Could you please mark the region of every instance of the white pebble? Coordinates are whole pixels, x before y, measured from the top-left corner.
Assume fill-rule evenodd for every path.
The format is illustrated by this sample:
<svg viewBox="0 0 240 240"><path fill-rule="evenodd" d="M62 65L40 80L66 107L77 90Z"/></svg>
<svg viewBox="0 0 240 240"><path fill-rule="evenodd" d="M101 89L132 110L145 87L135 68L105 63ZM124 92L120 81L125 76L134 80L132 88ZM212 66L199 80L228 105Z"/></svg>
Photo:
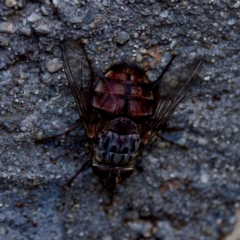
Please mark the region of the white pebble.
<svg viewBox="0 0 240 240"><path fill-rule="evenodd" d="M28 18L27 17L28 21L32 22L36 22L41 20L41 16L35 13L32 13Z"/></svg>
<svg viewBox="0 0 240 240"><path fill-rule="evenodd" d="M16 30L16 28L14 24L10 22L2 22L4 23L0 23L0 32L6 32L4 33L14 34Z"/></svg>
<svg viewBox="0 0 240 240"><path fill-rule="evenodd" d="M201 182L204 183L208 183L210 177L209 174L203 173L201 176Z"/></svg>
<svg viewBox="0 0 240 240"><path fill-rule="evenodd" d="M60 59L58 58L54 58L50 60L47 62L47 68L50 73L53 73L61 69L62 67L62 63Z"/></svg>
<svg viewBox="0 0 240 240"><path fill-rule="evenodd" d="M17 4L16 0L6 0L5 3L6 6L10 8L15 6Z"/></svg>

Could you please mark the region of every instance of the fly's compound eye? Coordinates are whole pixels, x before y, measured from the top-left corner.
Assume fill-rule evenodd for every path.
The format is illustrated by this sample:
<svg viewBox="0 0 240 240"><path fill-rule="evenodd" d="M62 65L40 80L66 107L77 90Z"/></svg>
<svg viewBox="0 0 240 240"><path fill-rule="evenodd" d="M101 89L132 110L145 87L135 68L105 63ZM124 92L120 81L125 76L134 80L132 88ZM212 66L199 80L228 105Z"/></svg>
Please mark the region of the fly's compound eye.
<svg viewBox="0 0 240 240"><path fill-rule="evenodd" d="M117 183L127 178L132 174L133 170L128 168L112 167L104 165L92 165L92 169L94 174L95 174L101 179L105 182L110 182L115 181L113 182Z"/></svg>

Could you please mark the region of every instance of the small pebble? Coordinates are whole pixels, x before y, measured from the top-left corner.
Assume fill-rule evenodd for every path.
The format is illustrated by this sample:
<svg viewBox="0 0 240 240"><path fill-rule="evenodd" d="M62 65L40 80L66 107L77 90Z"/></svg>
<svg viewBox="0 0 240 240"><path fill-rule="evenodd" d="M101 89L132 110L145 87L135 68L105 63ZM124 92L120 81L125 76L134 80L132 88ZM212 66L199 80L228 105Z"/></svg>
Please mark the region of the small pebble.
<svg viewBox="0 0 240 240"><path fill-rule="evenodd" d="M162 150L166 149L167 145L167 143L163 141L160 141L157 145L158 148Z"/></svg>
<svg viewBox="0 0 240 240"><path fill-rule="evenodd" d="M10 34L14 34L16 30L16 28L14 24L10 22L4 22L0 23L0 32L8 33Z"/></svg>
<svg viewBox="0 0 240 240"><path fill-rule="evenodd" d="M57 0L52 0L52 2L55 8L59 7L58 6L59 1Z"/></svg>
<svg viewBox="0 0 240 240"><path fill-rule="evenodd" d="M32 28L27 27L23 27L20 31L22 34L28 37L30 37L32 32L31 29Z"/></svg>
<svg viewBox="0 0 240 240"><path fill-rule="evenodd" d="M160 13L160 17L165 18L169 17L168 16L168 11L164 11Z"/></svg>
<svg viewBox="0 0 240 240"><path fill-rule="evenodd" d="M208 140L204 138L200 138L202 137L198 138L198 144L201 145L207 145L208 144Z"/></svg>
<svg viewBox="0 0 240 240"><path fill-rule="evenodd" d="M175 40L173 40L170 45L170 49L173 50L175 45L177 44L177 41Z"/></svg>
<svg viewBox="0 0 240 240"><path fill-rule="evenodd" d="M102 4L105 8L106 7L110 6L110 4L107 0L103 0Z"/></svg>
<svg viewBox="0 0 240 240"><path fill-rule="evenodd" d="M138 54L136 58L136 62L141 62L142 60L142 55Z"/></svg>
<svg viewBox="0 0 240 240"><path fill-rule="evenodd" d="M0 36L0 45L8 46L10 41L10 38L4 37L5 36Z"/></svg>
<svg viewBox="0 0 240 240"><path fill-rule="evenodd" d="M45 35L49 33L50 33L51 29L51 27L50 26L45 24L40 24L42 25L38 25L34 28L36 32L36 33L40 34Z"/></svg>
<svg viewBox="0 0 240 240"><path fill-rule="evenodd" d="M129 222L128 224L131 229L136 232L142 234L145 238L149 238L151 235L151 230L153 226L151 222L149 221L135 221L133 222Z"/></svg>
<svg viewBox="0 0 240 240"><path fill-rule="evenodd" d="M204 76L204 81L209 81L210 80L210 76L206 76L205 78Z"/></svg>
<svg viewBox="0 0 240 240"><path fill-rule="evenodd" d="M112 240L113 239L110 235L107 235L103 236L102 240Z"/></svg>
<svg viewBox="0 0 240 240"><path fill-rule="evenodd" d="M140 13L144 16L150 16L151 15L151 11L149 9L145 9Z"/></svg>
<svg viewBox="0 0 240 240"><path fill-rule="evenodd" d="M204 174L201 175L201 182L204 183L208 183L210 177L209 174L204 173Z"/></svg>
<svg viewBox="0 0 240 240"><path fill-rule="evenodd" d="M124 31L119 31L121 32L118 32L116 36L116 40L119 44L123 44L128 40L130 36L128 35L130 34Z"/></svg>
<svg viewBox="0 0 240 240"><path fill-rule="evenodd" d="M35 13L33 13L27 18L28 20L28 21L32 22L36 22L40 21L42 17L39 15Z"/></svg>
<svg viewBox="0 0 240 240"><path fill-rule="evenodd" d="M37 133L36 136L36 140L39 141L43 139L43 131L42 133L41 131Z"/></svg>
<svg viewBox="0 0 240 240"><path fill-rule="evenodd" d="M10 8L13 7L17 4L16 0L6 0L5 2L6 6Z"/></svg>
<svg viewBox="0 0 240 240"><path fill-rule="evenodd" d="M56 72L61 69L63 65L61 60L59 58L55 58L53 59L48 61L47 64L47 68L50 73L52 73Z"/></svg>
<svg viewBox="0 0 240 240"><path fill-rule="evenodd" d="M47 9L43 4L40 8L43 15L47 16L48 14L49 16L49 11Z"/></svg>
<svg viewBox="0 0 240 240"><path fill-rule="evenodd" d="M240 5L240 1L237 1L233 6L234 8L238 8Z"/></svg>
<svg viewBox="0 0 240 240"><path fill-rule="evenodd" d="M143 54L148 54L148 50L146 49L142 49L139 51Z"/></svg>
<svg viewBox="0 0 240 240"><path fill-rule="evenodd" d="M69 22L74 24L75 23L82 23L82 18L78 16L72 16L69 20Z"/></svg>
<svg viewBox="0 0 240 240"><path fill-rule="evenodd" d="M21 8L23 8L26 4L27 1L25 0L18 0L17 2L17 6Z"/></svg>
<svg viewBox="0 0 240 240"><path fill-rule="evenodd" d="M233 25L237 23L237 19L235 18L233 18L228 21L228 25L232 26Z"/></svg>

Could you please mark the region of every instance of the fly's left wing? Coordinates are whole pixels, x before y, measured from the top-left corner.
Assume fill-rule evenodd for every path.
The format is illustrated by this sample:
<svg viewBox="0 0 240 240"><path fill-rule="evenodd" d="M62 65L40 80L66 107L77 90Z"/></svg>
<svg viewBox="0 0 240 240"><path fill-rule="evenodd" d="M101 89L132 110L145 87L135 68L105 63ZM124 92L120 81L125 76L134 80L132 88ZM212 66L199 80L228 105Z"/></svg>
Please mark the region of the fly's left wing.
<svg viewBox="0 0 240 240"><path fill-rule="evenodd" d="M82 43L75 41L69 40L65 41L63 55L64 65L68 81L74 96L77 106L81 121L84 127L87 134L88 138L95 139L100 131L108 124L108 121L101 116L99 110L105 110L104 107L108 109L116 109L116 100L114 99L110 84L109 83L104 75L94 72L92 68L91 64L84 49Z"/></svg>
<svg viewBox="0 0 240 240"><path fill-rule="evenodd" d="M93 80L93 71L91 65L84 49L80 42L72 41L69 40L64 42L63 49L63 60L66 73L69 83L75 99L80 117L83 122L85 122L89 119L88 113L88 109L90 102L90 97Z"/></svg>

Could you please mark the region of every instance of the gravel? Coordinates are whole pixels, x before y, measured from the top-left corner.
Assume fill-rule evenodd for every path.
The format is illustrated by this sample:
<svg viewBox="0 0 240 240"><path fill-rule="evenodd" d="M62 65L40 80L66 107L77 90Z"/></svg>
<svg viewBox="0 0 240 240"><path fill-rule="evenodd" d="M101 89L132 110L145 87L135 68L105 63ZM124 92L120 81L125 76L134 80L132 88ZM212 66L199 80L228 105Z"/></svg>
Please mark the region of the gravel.
<svg viewBox="0 0 240 240"><path fill-rule="evenodd" d="M240 86L240 26L239 1L160 1L150 0L147 4L142 0L116 1L48 1L40 1L9 0L0 2L0 177L0 239L57 239L165 239L183 240L190 239L213 240L223 239L236 240L240 238L237 228L239 224L240 194L239 166L240 152L239 92ZM62 191L62 187L76 172L87 159L87 148L85 144L85 134L81 126L66 138L62 137L41 144L34 141L60 133L73 126L79 117L74 99L68 84L62 64L62 42L66 39L80 39L84 42L88 56L97 72L103 71L113 63L123 61L134 62L143 67L151 66L147 72L150 79L155 80L169 60L173 50L178 55L167 74L169 78L189 64L200 58L204 58L204 66L199 79L186 98L178 107L169 122L169 126L176 129L168 138L188 146L188 150L156 139L144 150L138 158L136 169L131 177L117 186L111 205L111 195L90 169L83 171L68 190Z"/></svg>

